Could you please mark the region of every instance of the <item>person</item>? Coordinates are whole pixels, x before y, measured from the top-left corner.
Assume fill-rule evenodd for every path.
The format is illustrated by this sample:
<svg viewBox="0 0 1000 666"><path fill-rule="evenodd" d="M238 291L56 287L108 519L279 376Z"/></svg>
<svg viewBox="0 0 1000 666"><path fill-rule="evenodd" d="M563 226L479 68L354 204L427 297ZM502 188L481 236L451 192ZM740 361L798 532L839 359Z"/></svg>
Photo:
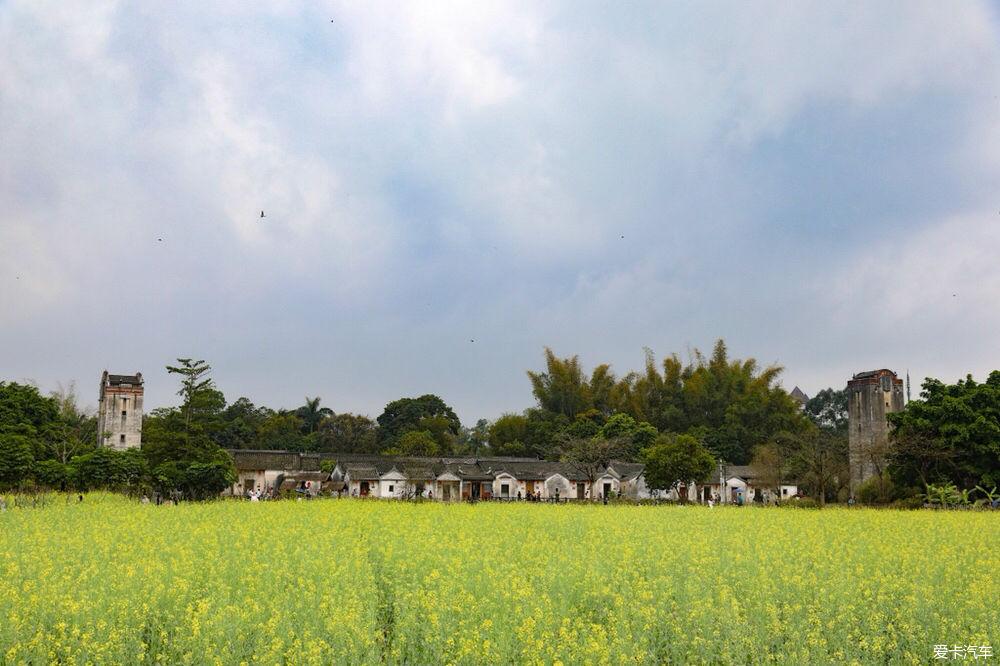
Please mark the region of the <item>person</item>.
<svg viewBox="0 0 1000 666"><path fill-rule="evenodd" d="M522 494L520 490L518 490L517 495L517 501L521 501L522 499Z"/></svg>
<svg viewBox="0 0 1000 666"><path fill-rule="evenodd" d="M855 498L852 494L848 499L848 503L849 507L853 507L855 504Z"/></svg>
<svg viewBox="0 0 1000 666"><path fill-rule="evenodd" d="M713 507L713 500L710 496L707 503L709 508L712 509Z"/></svg>
<svg viewBox="0 0 1000 666"><path fill-rule="evenodd" d="M148 497L147 494L144 493L141 500L141 504L147 505L151 502L150 501Z"/></svg>

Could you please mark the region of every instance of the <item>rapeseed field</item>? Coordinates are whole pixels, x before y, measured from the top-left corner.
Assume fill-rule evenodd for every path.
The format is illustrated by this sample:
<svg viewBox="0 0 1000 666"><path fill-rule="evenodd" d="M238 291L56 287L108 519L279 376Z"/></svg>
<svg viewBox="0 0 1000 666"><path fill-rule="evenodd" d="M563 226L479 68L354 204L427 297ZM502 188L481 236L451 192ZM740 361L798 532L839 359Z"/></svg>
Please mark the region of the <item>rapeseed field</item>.
<svg viewBox="0 0 1000 666"><path fill-rule="evenodd" d="M742 507L404 503L392 501L330 500L255 503L232 501L166 506L140 505L112 495L93 494L78 503L55 499L43 507L0 511L0 664L379 664L935 663L946 645L948 658L986 659L1000 646L1000 515L987 512L909 512L833 509L818 511Z"/></svg>

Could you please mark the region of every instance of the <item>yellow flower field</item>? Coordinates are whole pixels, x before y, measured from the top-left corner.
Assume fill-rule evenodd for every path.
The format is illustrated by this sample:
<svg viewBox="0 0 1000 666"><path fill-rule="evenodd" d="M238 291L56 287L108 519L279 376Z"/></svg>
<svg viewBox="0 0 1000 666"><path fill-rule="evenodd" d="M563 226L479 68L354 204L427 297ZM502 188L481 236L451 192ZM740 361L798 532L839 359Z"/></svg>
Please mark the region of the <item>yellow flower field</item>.
<svg viewBox="0 0 1000 666"><path fill-rule="evenodd" d="M93 494L76 504L58 498L41 508L0 511L0 664L203 664L525 663L529 664L712 663L933 663L936 645L1000 649L1000 515L987 512L918 512L580 505L411 503L351 500L257 503L234 501L147 507L110 495Z"/></svg>

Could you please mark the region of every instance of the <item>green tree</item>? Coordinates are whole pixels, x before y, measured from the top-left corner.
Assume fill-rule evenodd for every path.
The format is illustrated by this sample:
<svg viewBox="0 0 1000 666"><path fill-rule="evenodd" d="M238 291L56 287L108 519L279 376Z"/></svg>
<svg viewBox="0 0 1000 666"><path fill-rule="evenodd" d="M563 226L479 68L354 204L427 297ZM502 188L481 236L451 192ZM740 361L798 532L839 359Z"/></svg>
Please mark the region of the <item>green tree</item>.
<svg viewBox="0 0 1000 666"><path fill-rule="evenodd" d="M923 384L920 399L909 402L903 411L889 415L891 427L889 457L890 473L895 483L910 486L920 483L937 485L951 483L962 489L1000 485L1000 371L994 370L984 383L977 383L970 375L950 386L935 379L927 379Z"/></svg>
<svg viewBox="0 0 1000 666"><path fill-rule="evenodd" d="M294 412L283 412L279 411L264 422L259 428L256 446L261 449L278 450L311 450L310 439L302 434L304 429L301 418Z"/></svg>
<svg viewBox="0 0 1000 666"><path fill-rule="evenodd" d="M17 449L25 442L29 444L32 460L46 458L47 443L57 441L60 435L61 426L58 405L54 399L40 395L36 387L12 382L8 383L0 382L0 433L8 433L24 439L18 439ZM12 463L8 470L23 469L21 463Z"/></svg>
<svg viewBox="0 0 1000 666"><path fill-rule="evenodd" d="M375 422L366 416L344 413L333 416L323 421L319 431L319 446L320 450L344 453L378 453L376 440L377 426Z"/></svg>
<svg viewBox="0 0 1000 666"><path fill-rule="evenodd" d="M221 393L216 389L213 381L208 375L212 368L203 360L194 361L189 358L178 358L178 366L167 366L168 373L182 375L181 387L177 394L184 399L180 410L183 416L185 440L190 438L192 433L203 434L209 422L215 419L226 405Z"/></svg>
<svg viewBox="0 0 1000 666"><path fill-rule="evenodd" d="M320 407L321 397L311 398L306 396L304 405L296 410L296 415L302 420L302 427L305 434L310 434L316 432L320 426L323 420L334 415L333 410L327 407Z"/></svg>
<svg viewBox="0 0 1000 666"><path fill-rule="evenodd" d="M258 441L260 430L269 419L275 416L275 412L267 407L257 407L247 397L241 397L227 407L221 415L221 425L212 439L221 447L227 449L256 449L263 448Z"/></svg>
<svg viewBox="0 0 1000 666"><path fill-rule="evenodd" d="M623 445L623 455L629 460L637 460L641 451L651 446L658 436L658 432L651 424L644 422L636 422L632 416L620 412L611 417L600 429L597 436L603 439L621 441Z"/></svg>
<svg viewBox="0 0 1000 666"><path fill-rule="evenodd" d="M848 433L848 401L846 389L836 390L828 388L820 391L812 398L807 401L804 407L804 412L817 427L823 430L832 432L837 435L846 438Z"/></svg>
<svg viewBox="0 0 1000 666"><path fill-rule="evenodd" d="M43 456L47 458L53 458L64 465L74 456L95 449L97 438L97 420L95 415L79 408L77 402L75 383L71 381L66 389L60 384L58 389L50 393L50 397L57 403L59 420L42 439Z"/></svg>
<svg viewBox="0 0 1000 666"><path fill-rule="evenodd" d="M645 484L652 490L668 491L688 482L701 480L710 475L715 468L715 460L696 438L688 435L663 434L658 437L653 445L643 452Z"/></svg>
<svg viewBox="0 0 1000 666"><path fill-rule="evenodd" d="M189 496L200 497L205 495L191 480L207 469L201 466L189 473L188 469L195 464L220 466L228 470L224 476L236 478L231 456L219 447L215 441L224 424L222 416L226 405L223 395L208 376L210 368L205 362L180 358L178 366L167 366L168 372L182 375L181 388L177 393L184 400L181 408L163 408L155 410L144 420L143 451L152 470L152 482L157 489L165 493L176 489L185 491Z"/></svg>
<svg viewBox="0 0 1000 666"><path fill-rule="evenodd" d="M430 432L424 431L409 430L405 432L397 438L395 446L385 451L386 455L417 456L435 456L441 453L438 443Z"/></svg>
<svg viewBox="0 0 1000 666"><path fill-rule="evenodd" d="M402 398L387 404L382 414L377 418L379 447L384 450L395 446L399 437L407 431L427 429L420 424L422 420L440 416L446 420L447 424L444 430L456 438L461 428L460 421L452 409L438 395L426 394L417 398Z"/></svg>
<svg viewBox="0 0 1000 666"><path fill-rule="evenodd" d="M20 435L11 428L0 431L0 488L8 488L20 486L26 478L30 475L34 461L33 450L33 439L28 435L22 433L25 431L30 432L31 428L26 426Z"/></svg>

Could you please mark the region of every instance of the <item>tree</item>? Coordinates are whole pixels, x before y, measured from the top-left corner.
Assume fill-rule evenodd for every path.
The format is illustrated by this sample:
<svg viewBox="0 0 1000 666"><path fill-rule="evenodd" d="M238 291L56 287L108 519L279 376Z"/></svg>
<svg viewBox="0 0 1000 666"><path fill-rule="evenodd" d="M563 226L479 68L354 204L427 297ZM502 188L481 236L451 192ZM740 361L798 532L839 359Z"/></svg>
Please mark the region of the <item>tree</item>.
<svg viewBox="0 0 1000 666"><path fill-rule="evenodd" d="M304 405L296 410L296 414L302 421L302 427L305 434L310 434L316 432L323 420L334 415L333 410L327 407L320 407L321 397L311 398L306 396Z"/></svg>
<svg viewBox="0 0 1000 666"><path fill-rule="evenodd" d="M422 431L410 430L405 432L397 438L396 445L383 452L388 455L413 456L435 456L441 453L438 443L430 432L424 430Z"/></svg>
<svg viewBox="0 0 1000 666"><path fill-rule="evenodd" d="M426 394L417 398L402 398L387 404L383 412L377 419L378 427L378 443L383 450L395 446L397 439L404 433L411 430L422 430L427 428L421 426L421 420L439 416L444 417L446 424L444 428L451 436L457 436L461 427L460 421L452 409L438 395Z"/></svg>
<svg viewBox="0 0 1000 666"><path fill-rule="evenodd" d="M674 432L690 434L700 440L717 457L739 464L745 464L750 460L757 445L774 439L778 432L798 432L808 426L807 420L800 414L797 403L776 384L783 368L776 366L760 369L754 359L730 360L724 341L717 340L710 358L705 358L697 349L693 350L691 361L685 366L676 354L664 360L662 373L657 369L653 353L647 349L645 373L628 373L618 384L616 394L618 408L638 421L648 422L660 432Z"/></svg>
<svg viewBox="0 0 1000 666"><path fill-rule="evenodd" d="M189 438L192 431L204 431L208 421L225 407L225 402L220 392L216 390L212 379L207 376L212 368L203 360L194 361L189 358L177 358L179 366L167 366L168 373L181 375L183 379L178 393L183 399L181 410L184 421L184 433L185 439Z"/></svg>
<svg viewBox="0 0 1000 666"><path fill-rule="evenodd" d="M209 487L214 488L219 484L202 486L197 479L235 477L235 470L230 456L218 446L215 440L222 429L225 401L221 392L216 389L212 380L206 376L211 369L203 360L195 361L179 358L179 366L167 366L168 372L182 375L181 387L177 394L184 400L182 407L154 410L144 421L143 451L148 461L154 486L163 492L180 489L195 497L202 497ZM202 465L189 472L194 464ZM228 470L224 475L219 470L224 468ZM211 476L218 471L223 476ZM298 426L294 435L300 436ZM297 426L299 421L292 414Z"/></svg>
<svg viewBox="0 0 1000 666"><path fill-rule="evenodd" d="M341 413L333 416L323 421L320 427L318 441L320 450L344 453L378 453L376 441L377 424L366 416L356 415L348 413Z"/></svg>
<svg viewBox="0 0 1000 666"><path fill-rule="evenodd" d="M806 415L820 429L832 432L839 436L846 438L848 426L848 401L846 389L836 390L828 388L820 391L812 398L805 403L804 410Z"/></svg>
<svg viewBox="0 0 1000 666"><path fill-rule="evenodd" d="M970 375L954 384L947 385L936 379L927 379L923 384L920 399L909 402L903 411L889 415L891 448L889 461L894 479L909 486L919 481L925 484L951 483L959 488L970 489L976 486L989 487L1000 484L1000 371L994 370L983 384L977 383Z"/></svg>
<svg viewBox="0 0 1000 666"><path fill-rule="evenodd" d="M31 473L34 460L32 452L33 442L31 437L23 433L24 430L30 432L30 428L25 427L20 435L11 429L0 431L0 488L18 487Z"/></svg>
<svg viewBox="0 0 1000 666"><path fill-rule="evenodd" d="M546 373L527 372L532 385L532 390L540 408L554 414L560 414L571 420L578 414L585 411L591 407L588 392L588 387L577 356L565 359L558 359L549 347L545 347Z"/></svg>
<svg viewBox="0 0 1000 666"><path fill-rule="evenodd" d="M658 436L658 432L651 424L644 422L636 422L634 418L626 414L620 413L614 415L602 426L597 434L600 438L610 440L621 440L623 447L623 456L629 460L637 460L641 451L651 446Z"/></svg>
<svg viewBox="0 0 1000 666"><path fill-rule="evenodd" d="M649 488L655 490L669 491L682 484L703 479L712 473L716 464L714 459L696 438L688 435L663 434L658 437L653 445L643 452L645 481Z"/></svg>
<svg viewBox="0 0 1000 666"><path fill-rule="evenodd" d="M0 434L7 433L17 436L19 444L15 448L20 449L20 445L26 442L29 446L32 460L46 458L46 442L53 442L59 437L60 425L58 405L54 399L41 396L36 387L13 382L9 383L0 382ZM12 462L8 470L23 469L21 463ZM8 480L12 484L17 483L21 480L13 481Z"/></svg>
<svg viewBox="0 0 1000 666"><path fill-rule="evenodd" d="M97 438L97 420L95 415L78 407L75 382L70 382L67 389L60 384L58 389L50 393L50 397L55 401L58 407L59 423L41 440L45 457L51 457L65 465L74 456L94 449Z"/></svg>
<svg viewBox="0 0 1000 666"><path fill-rule="evenodd" d="M557 450L560 454L560 460L572 465L587 479L589 487L593 488L597 479L612 461L622 457L622 443L617 440L606 440L598 438L574 438L562 433L558 438Z"/></svg>
<svg viewBox="0 0 1000 666"><path fill-rule="evenodd" d="M227 407L221 415L221 424L213 439L220 447L227 449L247 449L264 448L258 443L259 432L265 423L275 415L274 411L266 407L256 407L247 397L241 397Z"/></svg>
<svg viewBox="0 0 1000 666"><path fill-rule="evenodd" d="M838 497L840 489L849 481L848 456L848 446L846 438L840 435L835 428L815 428L795 436L784 436L782 440L790 443L788 462L791 473L797 481L801 490L811 495L822 508L829 499Z"/></svg>

